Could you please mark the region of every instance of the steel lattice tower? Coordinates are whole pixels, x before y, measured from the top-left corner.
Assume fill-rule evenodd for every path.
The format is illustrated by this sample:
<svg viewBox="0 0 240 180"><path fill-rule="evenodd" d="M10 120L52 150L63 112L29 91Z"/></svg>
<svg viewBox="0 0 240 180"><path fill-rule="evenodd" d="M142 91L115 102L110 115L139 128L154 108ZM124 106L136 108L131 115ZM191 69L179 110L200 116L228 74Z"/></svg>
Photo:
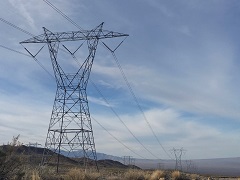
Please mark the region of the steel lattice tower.
<svg viewBox="0 0 240 180"><path fill-rule="evenodd" d="M127 36L129 35L105 30L102 29L103 23L98 26L91 30L86 30L66 32L58 32L54 33L44 28L44 34L37 36L21 42L21 44L28 43L44 43L48 45L52 65L56 81L57 87L52 113L49 126L45 145L45 149L42 160L42 164L51 163L56 163L58 171L62 149L63 150L69 153L74 153L75 157L80 161L80 157L84 160L85 169L90 164L97 166L97 159L93 133L86 90L90 73L96 52L98 43L100 39L119 37ZM77 71L73 73L66 73L58 62L58 56L59 44L65 41L86 41L88 48L88 56ZM69 51L73 58L75 58L74 53L72 53L67 49Z"/></svg>
<svg viewBox="0 0 240 180"><path fill-rule="evenodd" d="M175 170L179 170L182 171L182 163L181 159L183 154L186 150L182 149L184 148L178 149L173 148L171 151L174 153L176 162L175 165Z"/></svg>

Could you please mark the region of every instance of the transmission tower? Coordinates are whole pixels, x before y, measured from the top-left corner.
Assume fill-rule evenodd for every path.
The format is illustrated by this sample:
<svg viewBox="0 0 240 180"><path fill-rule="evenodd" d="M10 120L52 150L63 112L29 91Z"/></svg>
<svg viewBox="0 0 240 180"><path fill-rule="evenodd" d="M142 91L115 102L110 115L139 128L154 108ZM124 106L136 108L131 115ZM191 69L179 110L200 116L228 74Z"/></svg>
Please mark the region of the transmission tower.
<svg viewBox="0 0 240 180"><path fill-rule="evenodd" d="M86 90L90 73L99 41L99 40L109 38L129 36L126 34L119 33L101 29L103 28L103 23L91 30L85 30L66 32L56 32L54 33L43 27L45 33L40 35L21 42L21 44L30 43L40 43L47 44L56 81L57 87L52 113L48 130L42 161L42 165L49 163L50 164L56 164L58 173L61 157L61 153L64 151L68 153L66 155L74 154L74 157L78 159L79 163L83 163L86 168L91 165L96 167L98 170L96 152L92 127ZM87 52L87 57L80 66L80 67L76 72L66 73L59 62L58 54L59 45L67 41L80 41L87 42L88 51ZM80 49L81 45L72 53L64 44L63 46L66 51L70 54L72 58L76 60L75 53ZM36 57L29 50L25 48L34 58Z"/></svg>
<svg viewBox="0 0 240 180"><path fill-rule="evenodd" d="M123 156L122 158L123 160L123 164L126 165L135 165L135 159L131 156Z"/></svg>
<svg viewBox="0 0 240 180"><path fill-rule="evenodd" d="M182 149L184 148L178 149L173 148L173 149L170 151L174 153L176 161L175 166L175 170L179 170L182 171L182 167L181 158L183 154L186 150Z"/></svg>

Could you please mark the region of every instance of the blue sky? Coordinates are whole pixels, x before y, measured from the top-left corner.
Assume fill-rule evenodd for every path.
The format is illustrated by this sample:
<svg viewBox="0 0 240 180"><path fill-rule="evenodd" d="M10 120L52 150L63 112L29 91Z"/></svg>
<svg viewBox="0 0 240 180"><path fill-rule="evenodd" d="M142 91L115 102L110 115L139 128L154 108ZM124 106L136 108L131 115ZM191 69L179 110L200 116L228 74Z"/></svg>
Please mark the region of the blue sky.
<svg viewBox="0 0 240 180"><path fill-rule="evenodd" d="M184 158L190 159L228 157L239 157L240 145L240 111L240 85L239 56L240 40L239 36L240 24L238 20L240 13L240 2L236 0L211 0L207 1L195 0L147 0L123 0L119 1L101 0L78 0L62 1L52 0L51 2L84 29L91 29L104 22L104 29L125 33L130 35L116 51L116 55L147 118L164 148L168 151L173 148L183 148L187 150ZM44 145L56 89L55 81L31 58L0 48L0 144L6 143L19 134L22 143L37 142ZM151 152L161 159L169 158L155 139L137 106L111 54L103 47L99 45L90 77L128 127ZM74 31L79 30L52 9L43 1L9 0L0 2L0 17L36 35L42 34L44 26L52 31ZM147 158L155 158L142 148L112 112L91 83L88 84L88 97L91 116L98 121L115 136L130 148L136 152ZM118 156L137 156L124 147L113 138L93 120L92 121L97 151ZM22 52L25 52L19 42L31 37L0 21L0 44ZM46 47L37 57L48 71L52 73L49 55ZM122 40L115 39L111 41L105 41L113 47Z"/></svg>

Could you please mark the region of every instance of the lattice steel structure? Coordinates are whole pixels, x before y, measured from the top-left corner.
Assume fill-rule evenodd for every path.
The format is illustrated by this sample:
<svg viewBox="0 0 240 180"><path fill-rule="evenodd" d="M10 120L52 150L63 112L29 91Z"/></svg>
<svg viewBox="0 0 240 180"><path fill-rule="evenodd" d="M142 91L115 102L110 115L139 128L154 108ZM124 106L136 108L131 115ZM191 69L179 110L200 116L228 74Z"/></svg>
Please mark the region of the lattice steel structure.
<svg viewBox="0 0 240 180"><path fill-rule="evenodd" d="M175 170L179 170L182 171L182 164L181 160L183 153L187 150L182 149L184 148L178 149L173 148L171 151L174 153L176 162L175 165Z"/></svg>
<svg viewBox="0 0 240 180"><path fill-rule="evenodd" d="M129 35L105 30L102 29L103 23L91 30L85 30L66 32L57 32L53 33L44 27L44 34L37 36L21 42L21 44L28 43L44 43L48 45L49 51L57 86L57 89L48 131L45 146L45 150L43 155L42 164L51 163L56 163L58 172L61 156L61 151L63 150L69 154L73 153L78 160L82 159L86 168L90 163L97 166L97 159L93 133L90 115L86 90L90 73L96 52L99 40L107 38L122 37ZM58 62L58 56L59 44L65 41L86 41L88 48L88 56L77 71L73 73L66 73ZM73 53L72 53L64 46L68 52L72 55L72 58L76 58Z"/></svg>

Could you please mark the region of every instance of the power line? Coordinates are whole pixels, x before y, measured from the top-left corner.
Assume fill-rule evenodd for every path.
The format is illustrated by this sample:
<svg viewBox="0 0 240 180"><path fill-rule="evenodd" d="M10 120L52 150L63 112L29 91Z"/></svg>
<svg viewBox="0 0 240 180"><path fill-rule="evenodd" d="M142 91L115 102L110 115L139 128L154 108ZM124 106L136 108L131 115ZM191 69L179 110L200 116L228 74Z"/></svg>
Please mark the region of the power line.
<svg viewBox="0 0 240 180"><path fill-rule="evenodd" d="M111 106L107 100L103 95L101 92L94 83L90 80L90 81L98 92L102 97L105 102L106 103L110 106L109 107L119 120L125 127L128 131L135 139L143 148L153 156L158 159L159 158L155 155L148 149L146 147L133 133L124 122L116 112Z"/></svg>
<svg viewBox="0 0 240 180"><path fill-rule="evenodd" d="M3 45L0 45L0 47L1 47L8 50L16 53L21 54L23 55L31 58L31 57L33 57L28 54L15 50L10 48Z"/></svg>
<svg viewBox="0 0 240 180"><path fill-rule="evenodd" d="M114 55L114 51L111 51L112 54L119 68L126 83L133 97L136 102L139 109L142 113L144 117L144 118L152 132L155 137L162 148L168 156L172 159L162 145L156 135L146 117L143 110L142 109L128 81L120 65L120 64L117 59L115 53ZM83 28L82 28L70 18L66 15L60 10L55 6L47 0L42 0L46 3L56 11L63 17L66 19L75 26L81 30L83 30ZM1 18L0 20L17 29L29 35L34 37L34 35L26 31L21 28L20 28L13 24ZM144 148L145 149L152 154L155 158L156 156L149 151L136 137L130 130L122 120L121 121L124 125L134 137ZM42 68L46 71L46 70L43 65L39 64ZM33 55L32 57L36 60L34 61L38 62L36 58ZM48 73L52 76L48 71L46 72ZM104 44L105 46L107 45L105 44ZM118 45L117 49L119 47Z"/></svg>
<svg viewBox="0 0 240 180"><path fill-rule="evenodd" d="M111 133L102 125L94 118L92 117L93 120L100 126L111 136L117 141L130 151L136 155L144 159L146 159L146 158L137 153L131 149L116 137Z"/></svg>
<svg viewBox="0 0 240 180"><path fill-rule="evenodd" d="M31 33L17 26L2 18L0 18L0 22L1 21L15 28L16 29L20 30L21 31L26 34L32 36L33 37L35 36Z"/></svg>
<svg viewBox="0 0 240 180"><path fill-rule="evenodd" d="M35 56L43 49L41 48L38 53L34 56L28 51L26 51L30 54L29 55L21 52L2 45L0 45L0 47L1 47L8 50L21 54L26 56L31 57L37 62L40 67L52 77L55 79L53 75L48 71L42 63L41 64L39 60L38 62L38 60ZM8 21L2 18L0 18L1 21L20 31L24 33L33 37L35 36L31 33L23 29ZM26 49L23 45L21 45L25 48L23 49Z"/></svg>
<svg viewBox="0 0 240 180"><path fill-rule="evenodd" d="M114 52L115 52L116 48L113 50L108 47L104 42L102 42L103 46L109 50L114 58L115 61L118 67L125 82L130 92L133 97L135 102L136 102L138 108L142 114L144 118L144 119L151 131L157 141L161 147L171 160L172 159L173 159L167 152L166 150L160 142L157 136L146 117L144 112L131 86L118 60ZM122 40L121 44L123 42ZM118 49L118 46L117 47Z"/></svg>
<svg viewBox="0 0 240 180"><path fill-rule="evenodd" d="M0 45L0 47L16 53L26 56L30 58L33 58L42 69L46 72L52 77L54 78L52 74L45 68L43 64L39 61L38 60L37 58L32 56L28 54L26 54L24 53L13 49L5 46L4 45Z"/></svg>
<svg viewBox="0 0 240 180"><path fill-rule="evenodd" d="M156 134L150 124L140 104L138 101L138 100L128 80L127 79L127 78L117 58L114 52L115 51L109 51L111 52L118 67L128 88L136 103L138 108L142 114L144 118L144 119L151 131L157 141L161 147L168 156L168 158L169 156L171 160L173 158L168 154L166 150L160 142ZM104 45L106 46L105 43Z"/></svg>
<svg viewBox="0 0 240 180"><path fill-rule="evenodd" d="M1 47L8 50L19 54L24 55L28 57L32 58L37 62L39 66L45 70L50 76L54 78L52 74L38 61L36 57L31 54L32 53L27 54L13 49L2 45L0 45L0 47ZM146 158L144 157L132 150L117 138L112 134L103 126L95 119L94 120L106 131L116 140L121 144L132 152L136 155L142 158ZM3 21L15 28L25 33L34 37L34 35L30 33L7 21ZM95 84L94 84L92 80L91 82L97 90L103 97L108 104L109 104L105 97L102 94ZM136 138L123 121L121 119L121 121L125 126L131 133L135 138ZM111 108L115 113L118 118L120 119L120 118L112 108ZM24 48L26 49L25 46ZM79 63L78 60L77 62ZM29 55L30 54L32 55Z"/></svg>
<svg viewBox="0 0 240 180"><path fill-rule="evenodd" d="M70 18L55 6L50 2L47 0L42 0L46 3L56 11L63 17L73 24L75 26L81 30L83 30L83 28L82 28Z"/></svg>
<svg viewBox="0 0 240 180"><path fill-rule="evenodd" d="M139 109L143 115L143 116L151 131L159 144L166 154L172 159L172 158L167 152L163 146L160 142L149 122L146 117L145 114L140 105L135 94L134 93L121 67L119 62L118 61L114 52L115 51L111 51L112 54L118 66L125 81L135 101ZM75 26L81 30L83 30L84 29L79 26L79 25L66 15L60 10L55 6L47 0L42 0L50 6L61 15L71 23Z"/></svg>
<svg viewBox="0 0 240 180"><path fill-rule="evenodd" d="M82 28L75 22L60 10L55 6L47 0L42 0L46 3L56 11L63 17L76 27L80 29L81 30L83 30L83 28ZM146 150L152 155L157 158L159 157L156 156L141 143L138 139L131 131L121 119L120 119L118 115L117 116L118 118L123 124L127 129L133 136L144 148ZM109 104L106 100L106 99L101 92L100 94L103 98L107 104ZM110 107L116 116L116 113L111 107L110 105ZM118 45L116 49L115 47L115 50L119 47ZM98 88L97 90L99 92L100 92ZM96 87L95 84L94 87ZM73 53L72 55L74 56Z"/></svg>

